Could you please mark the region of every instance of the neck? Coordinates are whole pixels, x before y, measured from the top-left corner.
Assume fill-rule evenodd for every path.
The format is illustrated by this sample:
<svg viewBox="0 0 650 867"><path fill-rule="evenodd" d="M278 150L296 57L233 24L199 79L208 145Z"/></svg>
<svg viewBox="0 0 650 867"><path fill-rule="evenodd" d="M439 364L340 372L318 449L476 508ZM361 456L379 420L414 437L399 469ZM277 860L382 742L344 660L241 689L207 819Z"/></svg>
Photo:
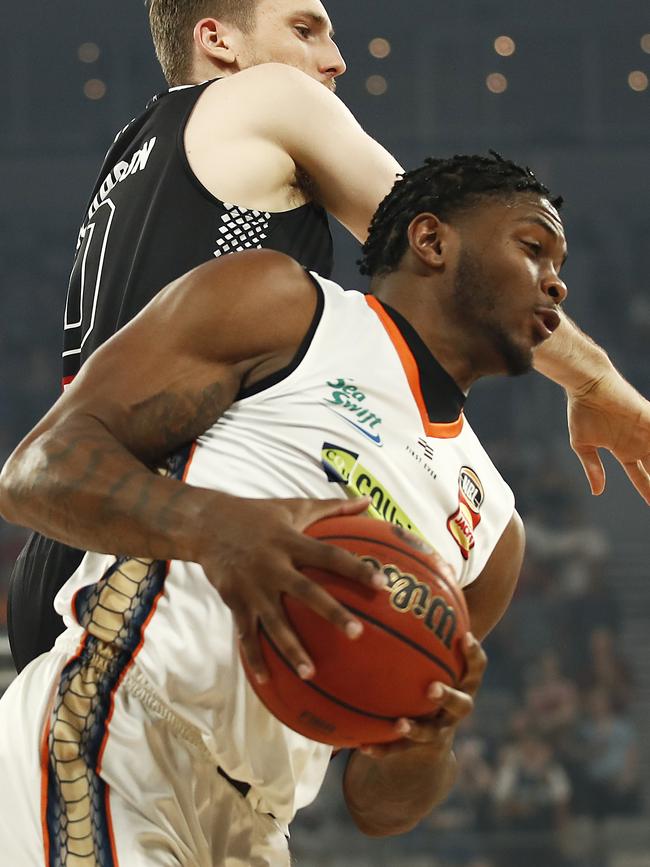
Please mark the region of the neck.
<svg viewBox="0 0 650 867"><path fill-rule="evenodd" d="M454 314L454 307L449 288L442 278L436 286L428 277L397 271L381 277L374 281L371 291L378 299L394 308L414 327L429 350L462 391L467 394L472 384L483 376L498 372L485 365L485 348L479 348L480 335L468 334L468 329Z"/></svg>

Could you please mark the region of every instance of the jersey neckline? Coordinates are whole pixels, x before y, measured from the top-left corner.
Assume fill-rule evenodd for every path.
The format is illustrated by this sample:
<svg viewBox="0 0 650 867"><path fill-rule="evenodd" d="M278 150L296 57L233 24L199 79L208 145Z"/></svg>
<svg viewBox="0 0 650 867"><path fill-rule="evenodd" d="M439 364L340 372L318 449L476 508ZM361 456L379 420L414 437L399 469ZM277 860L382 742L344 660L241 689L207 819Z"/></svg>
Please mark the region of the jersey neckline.
<svg viewBox="0 0 650 867"><path fill-rule="evenodd" d="M458 437L465 424L463 410L466 396L456 383L435 358L413 326L398 312L372 295L365 295L366 302L378 317L395 348L409 383L410 389L419 411L426 435L434 438L447 439Z"/></svg>

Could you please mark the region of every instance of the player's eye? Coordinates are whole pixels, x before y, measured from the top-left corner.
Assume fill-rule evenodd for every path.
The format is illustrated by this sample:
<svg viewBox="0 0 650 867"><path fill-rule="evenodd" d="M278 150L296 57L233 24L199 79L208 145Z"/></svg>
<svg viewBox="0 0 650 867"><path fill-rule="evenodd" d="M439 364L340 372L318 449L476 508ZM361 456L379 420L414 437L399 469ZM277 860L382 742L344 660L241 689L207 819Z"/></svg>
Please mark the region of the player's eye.
<svg viewBox="0 0 650 867"><path fill-rule="evenodd" d="M295 30L299 33L302 38L308 38L311 34L311 28L305 25L296 25Z"/></svg>
<svg viewBox="0 0 650 867"><path fill-rule="evenodd" d="M535 254L535 256L539 256L542 250L542 244L538 242L532 241L523 241L524 245L528 248L528 250Z"/></svg>

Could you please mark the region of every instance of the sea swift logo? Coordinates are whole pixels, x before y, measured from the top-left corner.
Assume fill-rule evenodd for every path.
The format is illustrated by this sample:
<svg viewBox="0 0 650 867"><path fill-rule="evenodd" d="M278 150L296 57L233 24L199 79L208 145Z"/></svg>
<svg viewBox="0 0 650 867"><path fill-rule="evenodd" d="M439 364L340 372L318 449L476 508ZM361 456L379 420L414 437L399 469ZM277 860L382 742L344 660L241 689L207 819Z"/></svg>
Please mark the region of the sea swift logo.
<svg viewBox="0 0 650 867"><path fill-rule="evenodd" d="M382 419L365 406L366 394L357 387L353 381L340 378L334 381L328 381L327 386L332 389L330 396L323 401L331 411L344 420L378 447L383 445L381 434L377 429L382 425Z"/></svg>
<svg viewBox="0 0 650 867"><path fill-rule="evenodd" d="M485 497L483 486L476 472L469 467L463 466L459 474L459 509L448 518L447 525L448 529L458 545L465 560L469 559L469 554L475 543L474 531L480 522L481 518L479 513Z"/></svg>

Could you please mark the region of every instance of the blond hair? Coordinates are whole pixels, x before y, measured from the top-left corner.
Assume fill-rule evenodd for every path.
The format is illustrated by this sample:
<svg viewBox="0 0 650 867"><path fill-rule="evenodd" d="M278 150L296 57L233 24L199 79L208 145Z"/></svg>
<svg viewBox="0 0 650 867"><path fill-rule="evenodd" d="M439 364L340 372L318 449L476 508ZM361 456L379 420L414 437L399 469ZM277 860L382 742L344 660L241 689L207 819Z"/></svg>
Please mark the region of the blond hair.
<svg viewBox="0 0 650 867"><path fill-rule="evenodd" d="M234 25L244 32L250 31L254 25L257 0L144 0L148 10L152 36L156 53L166 79L171 87L188 83L191 75L193 47L193 32L196 23L204 17L212 17Z"/></svg>

